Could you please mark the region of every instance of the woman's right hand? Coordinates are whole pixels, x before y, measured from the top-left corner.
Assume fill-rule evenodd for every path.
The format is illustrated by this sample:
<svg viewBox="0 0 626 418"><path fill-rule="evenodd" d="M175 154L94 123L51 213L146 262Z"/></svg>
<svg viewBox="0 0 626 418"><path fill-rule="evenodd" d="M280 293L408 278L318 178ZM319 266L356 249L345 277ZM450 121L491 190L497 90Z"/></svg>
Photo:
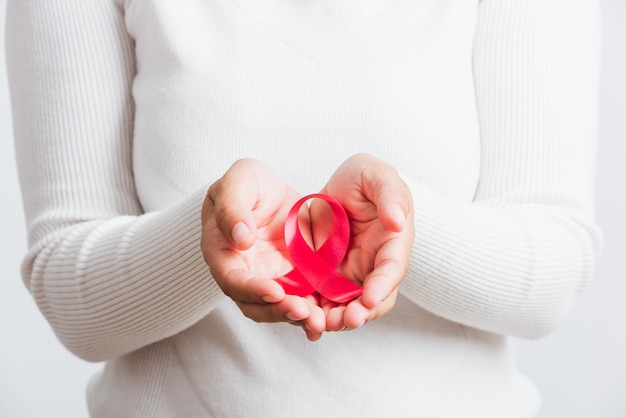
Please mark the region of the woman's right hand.
<svg viewBox="0 0 626 418"><path fill-rule="evenodd" d="M326 326L325 315L314 296L304 298L287 294L274 279L290 271L292 267L284 239L284 225L289 210L301 195L285 184L275 172L257 160L243 159L233 164L224 176L211 185L204 201L202 212L202 231L201 248L205 259L215 280L226 295L233 299L245 316L259 322L286 322L302 326L311 341L319 339ZM301 216L308 216L308 212L303 210Z"/></svg>

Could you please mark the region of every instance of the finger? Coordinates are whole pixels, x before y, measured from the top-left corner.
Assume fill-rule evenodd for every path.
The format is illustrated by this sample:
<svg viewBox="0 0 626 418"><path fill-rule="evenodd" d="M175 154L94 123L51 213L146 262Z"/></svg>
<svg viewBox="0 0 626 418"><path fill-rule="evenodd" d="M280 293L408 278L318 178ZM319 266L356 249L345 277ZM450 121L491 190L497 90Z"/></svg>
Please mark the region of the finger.
<svg viewBox="0 0 626 418"><path fill-rule="evenodd" d="M363 326L366 322L370 322L387 314L392 310L395 305L397 298L397 290L388 295L390 296L372 309L368 309L362 302L361 298L357 299L346 306L343 317L343 322L348 329L355 329Z"/></svg>
<svg viewBox="0 0 626 418"><path fill-rule="evenodd" d="M303 329L308 340L313 342L317 341L322 338L323 333L321 332L314 332L308 329L304 326L303 325Z"/></svg>
<svg viewBox="0 0 626 418"><path fill-rule="evenodd" d="M353 301L347 305L343 316L343 320L344 326L350 329L356 329L364 325L368 320L372 320L374 312L363 305L363 304L360 298Z"/></svg>
<svg viewBox="0 0 626 418"><path fill-rule="evenodd" d="M410 240L412 240L412 234L407 234L400 235L393 238L384 244L377 253L373 270L367 275L363 283L363 292L361 297L364 305L369 309L373 309L380 303L389 297L399 286L407 272L410 256Z"/></svg>
<svg viewBox="0 0 626 418"><path fill-rule="evenodd" d="M319 305L319 299L312 295L311 295L304 298L309 304L310 313L308 317L300 321L289 322L293 325L302 327L309 341L318 341L326 329L326 317L324 312Z"/></svg>
<svg viewBox="0 0 626 418"><path fill-rule="evenodd" d="M304 321L297 321L299 322L295 322L289 323L292 325L301 327L304 332L305 332L306 338L310 341L314 342L320 340L323 334L323 331L320 332L314 331L308 328Z"/></svg>
<svg viewBox="0 0 626 418"><path fill-rule="evenodd" d="M311 341L316 341L320 339L323 333L326 329L326 316L323 311L320 307L314 304L309 304L309 309L310 315L302 321L302 325L307 337Z"/></svg>
<svg viewBox="0 0 626 418"><path fill-rule="evenodd" d="M346 305L340 305L331 308L327 310L326 315L326 331L340 331L345 328L344 314L346 309Z"/></svg>
<svg viewBox="0 0 626 418"><path fill-rule="evenodd" d="M226 238L237 248L241 250L245 250L251 247L254 242L256 233L256 224L252 212L256 200L253 196L255 191L250 189L254 183L248 181L246 185L239 182L228 176L224 176L210 187L207 196L207 205L215 218L216 223L219 229Z"/></svg>
<svg viewBox="0 0 626 418"><path fill-rule="evenodd" d="M224 293L232 299L237 302L257 304L282 302L285 298L285 291L275 280L263 278L260 278L248 271L240 269L241 270L230 270L223 276L218 273L213 273L214 278Z"/></svg>
<svg viewBox="0 0 626 418"><path fill-rule="evenodd" d="M377 213L384 226L390 230L395 232L399 232L403 231L407 223L412 212L412 198L410 190L407 185L402 179L395 168L380 160L374 159L364 166L362 180L364 193L369 200L373 202L377 209Z"/></svg>
<svg viewBox="0 0 626 418"><path fill-rule="evenodd" d="M269 169L259 162L251 159L245 159L235 162L223 176L210 187L207 196L207 207L212 208L219 230L239 249L244 250L249 248L254 243L256 232L256 222L253 214L253 210L257 204L261 191L259 187L260 181L259 177L272 176ZM268 185L269 181L264 183Z"/></svg>
<svg viewBox="0 0 626 418"><path fill-rule="evenodd" d="M284 322L291 322L303 321L309 317L311 313L310 305L306 300L300 297L291 295L287 295L284 299L276 303L259 303L237 302L237 304L245 316L256 322L265 322L269 323Z"/></svg>

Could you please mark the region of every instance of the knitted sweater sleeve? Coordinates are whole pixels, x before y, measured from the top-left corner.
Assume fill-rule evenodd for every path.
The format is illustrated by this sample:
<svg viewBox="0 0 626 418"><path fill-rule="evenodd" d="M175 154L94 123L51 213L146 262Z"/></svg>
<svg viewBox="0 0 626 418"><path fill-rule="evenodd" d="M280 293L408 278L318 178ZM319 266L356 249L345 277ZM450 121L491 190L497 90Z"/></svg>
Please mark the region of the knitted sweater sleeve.
<svg viewBox="0 0 626 418"><path fill-rule="evenodd" d="M188 327L206 315L220 298L221 292L212 279L199 250L200 212L205 190L199 190L169 209L156 213L143 213L134 188L131 151L133 108L131 85L135 70L133 45L125 30L122 8L111 0L28 0L9 0L7 11L6 48L19 172L29 233L29 251L23 263L23 277L38 306L63 344L76 355L91 361L108 359L170 336Z"/></svg>
<svg viewBox="0 0 626 418"><path fill-rule="evenodd" d="M601 235L592 220L597 108L596 92L599 34L599 11L594 0L531 0L525 1L481 0L473 56L474 79L481 136L481 171L476 195L472 204L453 201L413 183L417 238L413 247L411 268L401 290L409 299L440 316L473 327L497 333L537 339L554 330L570 312L577 296L591 278L595 260L601 246Z"/></svg>

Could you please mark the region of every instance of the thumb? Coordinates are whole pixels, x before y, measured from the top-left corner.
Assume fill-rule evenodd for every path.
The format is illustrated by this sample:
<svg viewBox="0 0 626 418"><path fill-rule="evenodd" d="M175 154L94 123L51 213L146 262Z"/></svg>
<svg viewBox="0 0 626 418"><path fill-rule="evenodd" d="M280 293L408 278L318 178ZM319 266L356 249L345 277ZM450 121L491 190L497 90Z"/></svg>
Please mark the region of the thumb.
<svg viewBox="0 0 626 418"><path fill-rule="evenodd" d="M205 202L206 210L213 216L220 231L240 250L246 250L252 246L256 238L256 222L253 214L253 210L257 202L258 190L258 180L254 172L254 165L261 164L253 160L239 160L217 181L210 186Z"/></svg>
<svg viewBox="0 0 626 418"><path fill-rule="evenodd" d="M407 223L412 212L412 196L409 188L398 173L396 169L381 160L378 160L367 165L363 177L363 190L369 200L373 202L376 207L377 213L384 226L394 232L399 232L403 231Z"/></svg>
<svg viewBox="0 0 626 418"><path fill-rule="evenodd" d="M377 213L383 224L386 228L394 232L400 232L405 229L408 217L411 210L410 205L406 205L407 199L397 199L398 195L394 193L383 193L374 202L377 208Z"/></svg>

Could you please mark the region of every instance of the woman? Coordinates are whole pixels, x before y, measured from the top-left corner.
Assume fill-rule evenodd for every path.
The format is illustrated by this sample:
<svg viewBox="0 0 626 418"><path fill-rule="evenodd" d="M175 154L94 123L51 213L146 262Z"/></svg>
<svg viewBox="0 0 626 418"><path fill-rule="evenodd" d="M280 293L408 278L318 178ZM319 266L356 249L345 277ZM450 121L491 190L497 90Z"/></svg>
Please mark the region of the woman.
<svg viewBox="0 0 626 418"><path fill-rule="evenodd" d="M598 28L595 0L466 1L454 0L335 2L188 0L180 4L163 0L17 0L7 2L7 55L18 160L31 246L22 266L25 282L62 343L78 357L107 363L87 388L92 416L364 416L527 417L536 415L540 400L532 384L517 372L511 337L540 338L558 327L591 277L602 238L592 219ZM287 211L300 196L320 190L345 206L354 234L340 272L363 285L363 295L346 304L334 304L315 294L302 297L285 293L274 279L292 269L281 234ZM305 237L317 248L328 221L318 201L302 212Z"/></svg>

